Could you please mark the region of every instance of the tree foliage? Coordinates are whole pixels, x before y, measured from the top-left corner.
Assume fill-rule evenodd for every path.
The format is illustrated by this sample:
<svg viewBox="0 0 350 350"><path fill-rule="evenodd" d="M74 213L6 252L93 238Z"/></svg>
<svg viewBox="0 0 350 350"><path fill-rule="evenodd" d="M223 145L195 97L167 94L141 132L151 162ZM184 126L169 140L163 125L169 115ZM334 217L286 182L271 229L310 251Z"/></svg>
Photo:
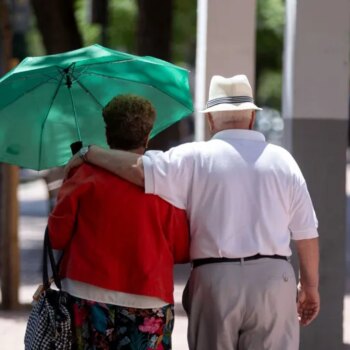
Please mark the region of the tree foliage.
<svg viewBox="0 0 350 350"><path fill-rule="evenodd" d="M285 9L284 4L284 0L259 0L257 3L257 21L256 44L256 74L257 100L260 105L267 105L280 110L281 106L282 75L284 22L284 15Z"/></svg>
<svg viewBox="0 0 350 350"><path fill-rule="evenodd" d="M280 109L281 103L282 77L282 61L284 25L285 0L257 0L256 61L256 75L257 97L258 103ZM196 31L197 1L177 0L172 0L172 30L169 60L176 64L189 67L193 67L195 63ZM106 46L122 51L138 54L138 46L137 42L138 30L139 0L109 0L107 31L108 41ZM91 23L91 7L88 0L74 0L75 16L84 46L101 42L101 25ZM44 54L34 22L29 37L29 55ZM142 3L152 2L157 0L147 0ZM46 3L42 0L31 0L35 3L39 1ZM158 12L156 16L162 16ZM60 32L56 28L55 33Z"/></svg>
<svg viewBox="0 0 350 350"><path fill-rule="evenodd" d="M109 45L113 48L118 50L132 53L136 53L136 37L137 29L136 31L137 15L137 5L136 0L110 0L109 11Z"/></svg>
<svg viewBox="0 0 350 350"><path fill-rule="evenodd" d="M195 61L196 29L196 1L176 0L172 0L172 26L170 44L170 60L176 64L180 64L184 66L190 65L193 66ZM108 46L117 50L138 54L138 46L137 42L138 34L137 27L138 23L139 5L137 0L110 0L108 11ZM97 24L91 24L89 20L89 10L87 0L76 0L76 15L80 30L83 37L84 45L90 45L100 41L101 33L101 26ZM154 10L154 6L152 6L156 17L162 17L162 13ZM154 0L148 0L146 3L154 4Z"/></svg>
<svg viewBox="0 0 350 350"><path fill-rule="evenodd" d="M195 64L196 40L197 7L197 1L178 0L174 0L174 13L173 26L172 49L173 62L185 66L189 66L193 67Z"/></svg>

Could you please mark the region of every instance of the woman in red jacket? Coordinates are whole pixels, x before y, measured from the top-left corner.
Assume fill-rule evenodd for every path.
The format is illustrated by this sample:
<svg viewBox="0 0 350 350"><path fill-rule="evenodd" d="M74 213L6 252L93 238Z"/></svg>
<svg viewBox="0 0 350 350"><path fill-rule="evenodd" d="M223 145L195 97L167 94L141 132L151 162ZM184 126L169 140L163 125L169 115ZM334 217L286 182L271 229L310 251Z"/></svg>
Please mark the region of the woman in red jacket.
<svg viewBox="0 0 350 350"><path fill-rule="evenodd" d="M71 295L73 300L75 338L74 342L77 349L156 349L161 350L171 349L171 337L174 316L173 303L173 263L184 263L189 261L189 236L187 219L184 211L174 207L157 196L145 194L142 189L100 168L85 163L71 173L60 189L57 204L49 218L49 229L52 248L64 251L60 267L63 289ZM155 118L155 110L147 100L133 95L122 95L112 99L103 110L107 140L110 148L127 150L142 154L146 147ZM82 157L86 156L86 148L81 151Z"/></svg>

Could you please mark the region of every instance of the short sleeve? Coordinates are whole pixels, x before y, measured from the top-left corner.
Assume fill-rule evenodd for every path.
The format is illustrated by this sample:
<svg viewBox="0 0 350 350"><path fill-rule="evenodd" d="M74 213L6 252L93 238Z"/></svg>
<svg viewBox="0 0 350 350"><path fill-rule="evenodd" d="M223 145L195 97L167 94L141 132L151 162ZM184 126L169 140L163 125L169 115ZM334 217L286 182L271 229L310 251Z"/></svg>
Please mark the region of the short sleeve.
<svg viewBox="0 0 350 350"><path fill-rule="evenodd" d="M300 172L296 174L293 185L292 194L292 198L290 216L290 221L289 228L291 232L291 238L294 240L309 239L318 237L318 222L313 205L305 180Z"/></svg>
<svg viewBox="0 0 350 350"><path fill-rule="evenodd" d="M190 143L173 148L166 152L156 151L148 151L142 158L144 170L145 184L145 192L157 195L173 205L181 209L186 209L188 200L188 195L192 181L193 176L194 158L194 151Z"/></svg>

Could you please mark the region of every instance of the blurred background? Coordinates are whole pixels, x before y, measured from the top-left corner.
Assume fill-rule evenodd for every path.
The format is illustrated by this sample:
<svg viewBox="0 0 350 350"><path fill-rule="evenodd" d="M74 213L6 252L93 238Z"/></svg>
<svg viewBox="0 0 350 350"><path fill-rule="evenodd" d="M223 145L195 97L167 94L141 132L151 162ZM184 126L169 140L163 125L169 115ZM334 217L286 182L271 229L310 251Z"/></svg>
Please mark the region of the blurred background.
<svg viewBox="0 0 350 350"><path fill-rule="evenodd" d="M2 23L5 27L3 48L11 46L10 62L5 63L2 58L2 71L6 71L6 64L12 67L26 57L58 53L97 43L117 50L139 55L149 55L166 60L190 70L195 78L196 46L197 2L181 0L162 1L122 0L77 0L73 1L7 0L2 9ZM271 139L280 142L283 124L280 114L282 93L282 61L285 5L283 0L256 1L256 59L255 80L256 100L259 105L269 107L258 115L257 127L267 135L271 134ZM188 118L182 125L176 125L155 140L152 147L165 149L184 140L191 140L194 134L192 118Z"/></svg>
<svg viewBox="0 0 350 350"><path fill-rule="evenodd" d="M104 0L74 0L66 1L54 0L49 2L37 0L2 0L1 13L2 35L0 64L0 71L4 73L28 56L38 56L59 53L98 43L114 49L140 55L149 55L166 60L190 70L193 89L196 69L197 3L179 0L156 1ZM256 128L263 133L272 142L281 144L284 124L281 114L282 84L282 63L285 9L284 0L266 0L256 2L256 39L255 92L257 104L264 107L257 115ZM194 137L194 120L192 115L166 130L151 141L150 148L164 150L183 142L192 141ZM21 169L20 177L23 182L32 177L41 177L46 181L50 198L53 205L59 183L55 181L62 177L62 168L39 172Z"/></svg>
<svg viewBox="0 0 350 350"><path fill-rule="evenodd" d="M220 0L213 2L205 1L167 0L0 0L0 74L4 74L26 57L59 53L98 43L113 49L139 55L150 55L186 68L191 71L191 85L197 110L204 106L211 74L233 75L240 73L247 74L254 88L256 104L264 108L257 116L256 129L262 132L270 142L287 147L297 159L309 184L322 227L321 232L321 278L324 312L309 332L302 333L302 349L333 349L350 348L350 252L348 215L350 184L345 177L350 171L348 164L349 70L349 18L350 8L348 0L335 0L332 6L325 0L305 2L296 0ZM0 341L4 341L7 349L21 349L26 319L32 294L40 280L41 249L44 227L62 181L62 167L38 172L2 164L0 174L0 238L1 242L0 259L1 292ZM149 148L165 150L181 143L209 137L205 125L195 113L155 136ZM186 350L186 319L180 304L182 291L189 271L188 265L177 268L175 292L178 318L174 335L174 350ZM332 91L339 97L338 86L341 86L341 107L333 107L330 113L323 115L323 96ZM324 64L316 71L317 54ZM312 69L324 80L313 79ZM303 100L303 96L309 96L310 106ZM220 66L226 55L225 68ZM219 27L230 38L220 34ZM341 66L341 73L335 66Z"/></svg>

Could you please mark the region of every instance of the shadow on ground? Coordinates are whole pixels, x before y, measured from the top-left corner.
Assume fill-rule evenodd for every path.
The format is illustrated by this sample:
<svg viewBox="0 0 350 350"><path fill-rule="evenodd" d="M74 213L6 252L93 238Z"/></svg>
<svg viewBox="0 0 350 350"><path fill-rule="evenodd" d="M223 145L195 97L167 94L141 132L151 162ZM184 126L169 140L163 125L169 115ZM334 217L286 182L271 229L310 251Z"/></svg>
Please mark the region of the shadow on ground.
<svg viewBox="0 0 350 350"><path fill-rule="evenodd" d="M20 209L21 215L36 217L42 217L43 215L47 215L49 212L49 205L47 200L22 200L20 203Z"/></svg>
<svg viewBox="0 0 350 350"><path fill-rule="evenodd" d="M190 270L191 268L190 264L179 264L175 266L174 271L174 280L175 284L178 284L185 285L187 281L190 274Z"/></svg>
<svg viewBox="0 0 350 350"><path fill-rule="evenodd" d="M21 248L21 275L20 279L21 285L27 286L30 285L37 284L41 283L42 279L42 248L40 244L40 247L26 248Z"/></svg>
<svg viewBox="0 0 350 350"><path fill-rule="evenodd" d="M19 307L19 309L14 311L9 311L0 309L0 318L3 319L21 321L27 321L29 313L32 308L33 307L29 304L21 304Z"/></svg>

